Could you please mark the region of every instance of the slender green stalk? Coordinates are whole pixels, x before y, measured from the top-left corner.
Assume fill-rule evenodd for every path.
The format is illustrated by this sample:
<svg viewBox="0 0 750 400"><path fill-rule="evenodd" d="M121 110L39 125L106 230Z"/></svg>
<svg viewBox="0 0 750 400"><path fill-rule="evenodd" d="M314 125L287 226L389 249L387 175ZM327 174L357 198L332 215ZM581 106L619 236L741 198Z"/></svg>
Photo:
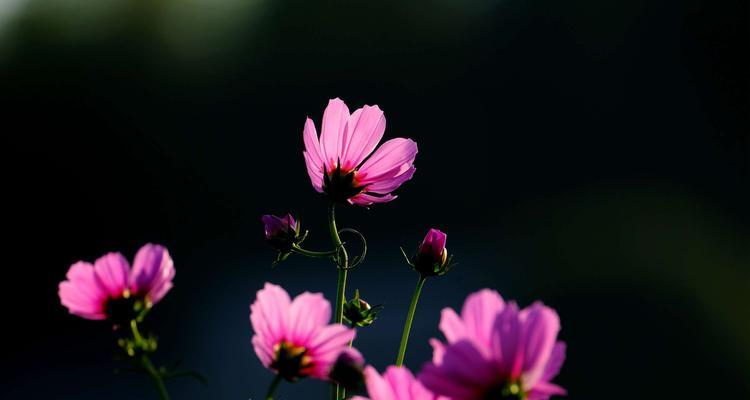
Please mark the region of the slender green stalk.
<svg viewBox="0 0 750 400"><path fill-rule="evenodd" d="M292 251L298 254L314 258L324 258L331 257L336 255L336 250L327 251L323 252L307 250L302 248L297 245L293 245Z"/></svg>
<svg viewBox="0 0 750 400"><path fill-rule="evenodd" d="M276 391L280 385L282 379L281 375L277 374L269 387L269 388L265 397L265 400L273 400L273 397Z"/></svg>
<svg viewBox="0 0 750 400"><path fill-rule="evenodd" d="M403 332L396 362L396 366L402 366L405 356L408 340L416 309L422 289L426 280L427 276L420 275L419 279L412 297Z"/></svg>
<svg viewBox="0 0 750 400"><path fill-rule="evenodd" d="M335 259L338 269L337 292L334 319L336 323L343 323L343 307L345 300L346 284L348 272L348 255L346 250L343 245L339 235L335 217L335 203L331 203L329 207L329 225L330 233L336 252ZM345 390L336 384L331 387L331 400L343 399L345 395Z"/></svg>
<svg viewBox="0 0 750 400"><path fill-rule="evenodd" d="M170 398L165 385L161 374L152 363L146 353L145 353L140 356L139 361L140 366L149 377L154 385L158 393L161 400L169 400ZM138 345L144 342L144 338L140 333L137 325L137 321L134 319L130 321L130 326L133 338Z"/></svg>

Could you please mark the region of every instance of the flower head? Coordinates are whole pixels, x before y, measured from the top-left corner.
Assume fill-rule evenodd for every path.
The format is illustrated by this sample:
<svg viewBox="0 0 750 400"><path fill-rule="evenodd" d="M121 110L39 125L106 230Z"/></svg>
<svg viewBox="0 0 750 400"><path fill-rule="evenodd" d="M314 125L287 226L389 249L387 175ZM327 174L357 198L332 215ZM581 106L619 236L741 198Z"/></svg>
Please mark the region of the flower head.
<svg viewBox="0 0 750 400"><path fill-rule="evenodd" d="M256 299L250 307L250 319L254 333L252 341L255 352L265 367L270 369L290 381L309 376L320 379L327 380L332 367L342 353L348 349L348 344L355 336L355 331L340 324L329 324L331 313L330 303L319 293L302 293L292 300L284 289L267 282L262 290L258 291Z"/></svg>
<svg viewBox="0 0 750 400"><path fill-rule="evenodd" d="M364 390L364 376L363 371L365 362L361 354L355 349L351 348L347 348L340 354L330 372L329 378L345 388L348 392Z"/></svg>
<svg viewBox="0 0 750 400"><path fill-rule="evenodd" d="M404 253L408 263L417 271L424 276L439 276L445 274L452 266L452 258L448 256L446 245L447 235L441 231L433 228L429 230L422 242L418 247L414 256L410 258Z"/></svg>
<svg viewBox="0 0 750 400"><path fill-rule="evenodd" d="M417 144L410 139L397 138L386 141L383 145L376 149L384 134L386 122L383 112L377 105L371 106L366 105L350 114L347 105L341 100L337 98L329 101L324 113L319 138L314 123L307 117L303 132L305 149L303 153L310 178L313 186L318 192L326 194L334 202L347 202L362 206L387 202L397 198L390 193L412 177L415 171L414 162L417 152Z"/></svg>
<svg viewBox="0 0 750 400"><path fill-rule="evenodd" d="M372 366L365 367L365 380L368 394L371 400L447 400L447 399L436 395L424 387L413 375L406 367L401 367L391 366L387 368L385 373L381 377L378 373ZM356 396L351 400L368 400L364 397Z"/></svg>
<svg viewBox="0 0 750 400"><path fill-rule="evenodd" d="M261 219L264 225L264 233L266 242L278 252L277 263L285 260L291 252L293 247L303 242L307 236L307 232L300 234L300 224L295 220L291 214L287 214L286 216L280 217L272 215L263 215Z"/></svg>
<svg viewBox="0 0 750 400"><path fill-rule="evenodd" d="M165 247L146 243L138 252L134 260L132 269L123 255L119 253L109 253L97 259L93 265L87 262L79 261L70 267L66 276L67 279L59 284L59 296L62 304L73 314L88 319L96 320L111 319L115 324L134 318L160 301L173 286L172 281L175 275L174 263Z"/></svg>
<svg viewBox="0 0 750 400"><path fill-rule="evenodd" d="M456 400L511 399L547 400L551 395L564 395L566 390L550 382L558 374L565 357L565 344L556 340L560 327L558 313L538 302L520 311L514 302L505 303L497 292L486 289L468 296L460 316L447 307L442 313L440 327L447 340L447 345L433 338L433 361L425 366L419 377L420 381L434 392Z"/></svg>

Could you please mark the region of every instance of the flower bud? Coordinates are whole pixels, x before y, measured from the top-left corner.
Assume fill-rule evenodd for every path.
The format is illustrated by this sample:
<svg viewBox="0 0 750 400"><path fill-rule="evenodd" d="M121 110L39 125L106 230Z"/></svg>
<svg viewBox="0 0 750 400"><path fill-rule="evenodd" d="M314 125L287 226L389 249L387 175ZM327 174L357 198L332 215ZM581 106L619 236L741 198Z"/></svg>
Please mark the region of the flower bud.
<svg viewBox="0 0 750 400"><path fill-rule="evenodd" d="M306 233L300 235L300 224L293 218L290 213L283 217L279 217L272 215L263 215L261 219L264 225L265 239L268 244L279 252L276 262L284 261L289 255L294 245L301 243L306 238Z"/></svg>
<svg viewBox="0 0 750 400"><path fill-rule="evenodd" d="M337 383L350 392L362 391L365 387L364 376L364 360L361 354L356 349L350 348L346 348L339 356L333 366L329 374L330 379Z"/></svg>
<svg viewBox="0 0 750 400"><path fill-rule="evenodd" d="M364 300L359 297L359 291L355 290L355 297L344 304L343 309L343 315L346 320L350 322L352 326L363 327L371 325L377 318L379 313L383 309L382 305L371 306Z"/></svg>
<svg viewBox="0 0 750 400"><path fill-rule="evenodd" d="M444 274L452 267L451 259L445 246L447 238L447 235L439 230L434 228L429 230L423 241L418 247L414 256L410 258L404 253L408 263L418 272L424 276L439 276Z"/></svg>

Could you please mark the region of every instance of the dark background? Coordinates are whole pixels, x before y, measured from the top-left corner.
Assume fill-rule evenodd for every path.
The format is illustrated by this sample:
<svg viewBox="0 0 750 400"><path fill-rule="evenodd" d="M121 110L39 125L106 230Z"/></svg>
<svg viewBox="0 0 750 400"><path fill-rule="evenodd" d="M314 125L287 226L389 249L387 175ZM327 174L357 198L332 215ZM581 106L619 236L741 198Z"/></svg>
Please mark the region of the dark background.
<svg viewBox="0 0 750 400"><path fill-rule="evenodd" d="M273 253L261 240L260 214L294 212L311 232L310 247L328 247L324 200L311 187L303 164L301 134L305 115L319 123L327 99L340 95L352 109L378 103L387 115L386 139L403 135L419 142L416 175L390 204L340 210L338 223L364 231L371 245L368 259L351 277L350 288L361 288L366 300L387 305L379 322L360 333L357 345L379 370L393 362L416 275L403 263L397 246L413 247L432 225L448 232L448 248L460 264L446 277L427 281L406 361L415 370L431 356L427 338L439 336L437 324L442 307L459 307L468 293L488 286L525 305L539 298L559 311L564 326L560 337L569 343L568 359L558 380L574 399L750 399L750 162L748 5L746 1L651 1L539 0L311 2L298 0L0 1L0 102L4 206L3 340L0 397L10 399L141 399L155 395L144 377L113 374L115 345L109 326L70 316L58 302L57 287L71 263L118 249L129 257L147 240L168 245L177 264L175 287L149 318L148 329L161 335L158 362L182 359L182 366L205 372L209 385L183 379L168 384L175 399L260 399L271 379L251 350L248 306L265 280L281 284L293 294L310 289L334 298L336 272L329 263L297 257L272 270ZM282 386L280 399L326 398L327 388L317 381Z"/></svg>

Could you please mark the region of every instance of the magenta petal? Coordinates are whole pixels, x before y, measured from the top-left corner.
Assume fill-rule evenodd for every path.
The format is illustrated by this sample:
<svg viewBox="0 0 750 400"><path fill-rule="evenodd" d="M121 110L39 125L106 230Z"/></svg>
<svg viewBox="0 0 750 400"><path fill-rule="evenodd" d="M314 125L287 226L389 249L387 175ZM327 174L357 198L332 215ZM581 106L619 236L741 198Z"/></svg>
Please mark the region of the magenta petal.
<svg viewBox="0 0 750 400"><path fill-rule="evenodd" d="M557 385L547 382L540 382L528 393L528 400L546 400L555 395L562 396L567 394L567 391L563 388Z"/></svg>
<svg viewBox="0 0 750 400"><path fill-rule="evenodd" d="M317 192L322 193L323 191L323 175L322 164L317 164L317 166L308 152L302 152L305 159L306 167L309 177L314 188Z"/></svg>
<svg viewBox="0 0 750 400"><path fill-rule="evenodd" d="M492 329L492 349L493 355L501 374L514 380L519 378L522 370L523 360L522 325L520 321L518 308L516 304L512 302L505 306L503 311L498 315Z"/></svg>
<svg viewBox="0 0 750 400"><path fill-rule="evenodd" d="M306 343L317 330L327 325L331 317L331 307L329 302L319 293L312 293L306 292L297 296L292 302L290 306L286 338L294 343L302 344Z"/></svg>
<svg viewBox="0 0 750 400"><path fill-rule="evenodd" d="M400 173L406 172L408 168L413 162L418 151L416 143L410 139L400 138L394 138L382 144L365 162L359 170L362 185L373 183L385 176L393 177Z"/></svg>
<svg viewBox="0 0 750 400"><path fill-rule="evenodd" d="M340 354L348 348L348 343L353 340L356 334L354 330L338 324L329 325L319 330L314 337L312 337L306 346L310 355L315 361L315 370L312 375L322 379L328 379L330 369Z"/></svg>
<svg viewBox="0 0 750 400"><path fill-rule="evenodd" d="M349 110L345 103L339 98L335 98L330 100L324 112L322 123L320 141L321 155L327 167L335 165L340 157L342 148L346 123L349 118Z"/></svg>
<svg viewBox="0 0 750 400"><path fill-rule="evenodd" d="M481 344L489 349L491 341L491 332L497 316L504 308L504 302L501 297L496 291L488 289L483 289L468 296L462 308L461 315L468 336L475 338Z"/></svg>
<svg viewBox="0 0 750 400"><path fill-rule="evenodd" d="M371 400L395 400L395 398L392 390L384 378L383 379L371 365L365 368L364 372L367 390Z"/></svg>
<svg viewBox="0 0 750 400"><path fill-rule="evenodd" d="M540 303L535 303L526 310L523 329L524 335L524 357L523 368L524 374L523 379L524 383L532 387L541 377L552 352L560 327L560 323L559 318L556 312Z"/></svg>
<svg viewBox="0 0 750 400"><path fill-rule="evenodd" d="M397 198L397 196L388 194L383 196L375 196L364 193L362 193L348 200L350 203L361 206L368 206L377 203L384 203L389 202Z"/></svg>
<svg viewBox="0 0 750 400"><path fill-rule="evenodd" d="M496 382L496 377L490 361L486 360L471 341L462 340L447 347L442 364L438 365L429 363L425 365L418 379L423 383L425 387L436 394L459 400L468 400L479 399L486 389Z"/></svg>
<svg viewBox="0 0 750 400"><path fill-rule="evenodd" d="M442 360L445 353L445 345L440 341L434 338L429 339L429 343L433 349L433 353L432 360L433 363L438 365L442 363Z"/></svg>
<svg viewBox="0 0 750 400"><path fill-rule="evenodd" d="M449 344L465 338L467 335L466 327L460 317L456 314L454 310L450 308L444 308L441 313L441 317L439 327Z"/></svg>
<svg viewBox="0 0 750 400"><path fill-rule="evenodd" d="M146 295L148 300L153 304L158 303L171 288L175 272L173 261L167 249L162 246L149 243L143 246L137 253L134 260L131 278L131 289L134 293Z"/></svg>
<svg viewBox="0 0 750 400"><path fill-rule="evenodd" d="M68 308L69 312L86 319L99 320L106 318L104 307L107 299L107 291L98 281L95 274L94 266L89 263L83 262L77 262L70 267L67 274L67 280L60 283L58 292L62 305Z"/></svg>
<svg viewBox="0 0 750 400"><path fill-rule="evenodd" d="M391 192L397 189L404 183L412 178L416 170L416 168L412 165L403 164L407 167L406 171L392 178L385 177L367 186L366 190L373 193L386 194Z"/></svg>
<svg viewBox="0 0 750 400"><path fill-rule="evenodd" d="M343 150L341 159L343 168L353 168L359 165L375 148L382 138L385 130L386 122L383 112L377 105L373 106L364 105L364 107L354 111L347 121Z"/></svg>
<svg viewBox="0 0 750 400"><path fill-rule="evenodd" d="M256 299L250 307L251 311L250 318L253 330L258 337L265 342L268 348L271 348L285 337L287 323L286 318L291 305L291 301L286 291L278 285L274 285L270 283L266 283L263 289L257 292Z"/></svg>
<svg viewBox="0 0 750 400"><path fill-rule="evenodd" d="M321 170L325 163L320 148L320 143L314 123L310 118L307 118L303 130L303 140L305 147L305 151L308 155L310 159L310 163L318 170Z"/></svg>
<svg viewBox="0 0 750 400"><path fill-rule="evenodd" d="M546 381L550 381L558 375L564 362L566 355L566 345L564 342L558 341L553 348L552 352L542 375L541 380Z"/></svg>

